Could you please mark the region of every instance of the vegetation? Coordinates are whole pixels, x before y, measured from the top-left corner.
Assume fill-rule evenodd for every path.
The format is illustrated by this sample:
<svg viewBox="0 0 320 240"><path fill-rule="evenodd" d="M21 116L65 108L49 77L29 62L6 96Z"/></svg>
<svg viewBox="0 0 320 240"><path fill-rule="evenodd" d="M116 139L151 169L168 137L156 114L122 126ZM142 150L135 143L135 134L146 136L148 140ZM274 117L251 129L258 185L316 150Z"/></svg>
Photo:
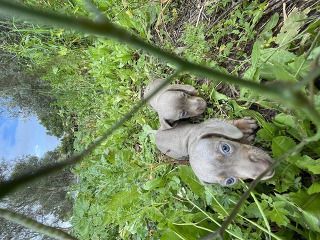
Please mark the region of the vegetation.
<svg viewBox="0 0 320 240"><path fill-rule="evenodd" d="M200 185L189 166L173 163L156 149L153 136L146 133L150 130L159 128L157 114L146 105L72 170L79 180L71 189L78 192L73 208L73 234L80 239L195 239L203 237L216 230L230 213L247 187L247 183L243 182L229 188ZM315 88L313 83L303 84L310 71L319 68L317 56L320 52L318 7L315 1L288 7L288 17L282 14L282 3L269 6L267 1L242 1L233 7L228 0L206 3L197 8L197 17L186 19L187 13L195 12L195 7L179 1L138 1L107 1L97 0L95 2L104 16L144 39L185 59L262 84L278 83L279 88L291 84L303 87L303 93L319 113L320 107L319 89ZM12 22L12 30L23 33L19 44L2 46L7 51L13 52L28 60L31 72L41 72L43 80L51 86L50 92L56 99L57 114L63 119L64 127L72 123L73 149L78 153L100 136L135 105L139 102L144 86L156 77L166 77L174 72L171 66L144 52L105 38L85 36L58 28L49 28L27 24L23 28L15 29ZM277 165L275 176L270 180L260 183L241 207L238 213L223 235L224 239L319 239L320 197L320 157L319 138L300 148ZM209 104L205 118L214 117L235 119L249 115L257 120L260 127L254 144L265 149L276 159L310 137L315 136L316 127L303 111L303 106L294 110L249 88L235 86L189 74L180 74L175 81L194 85ZM73 14L92 18L96 16L85 9L82 1L24 1L33 7L53 10L69 15ZM270 12L272 6L278 12Z"/></svg>

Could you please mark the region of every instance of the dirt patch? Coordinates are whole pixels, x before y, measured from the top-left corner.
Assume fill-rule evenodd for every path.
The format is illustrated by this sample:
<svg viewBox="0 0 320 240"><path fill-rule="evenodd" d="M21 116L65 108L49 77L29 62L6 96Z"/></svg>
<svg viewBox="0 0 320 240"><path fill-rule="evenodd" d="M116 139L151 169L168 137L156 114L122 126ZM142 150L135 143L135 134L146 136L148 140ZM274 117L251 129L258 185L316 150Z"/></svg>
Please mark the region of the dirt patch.
<svg viewBox="0 0 320 240"><path fill-rule="evenodd" d="M218 1L196 0L184 0L180 1L163 1L163 7L162 11L168 10L169 16L166 18L171 20L162 19L159 23L159 28L163 28L175 47L183 46L183 44L178 41L181 37L185 30L185 23L197 26L200 22L204 22L206 25L208 30L217 26L226 18L230 17L230 13L247 1L241 0L230 1L224 8L218 7L212 12L209 15L206 10L209 4L213 4ZM270 19L271 16L277 12L280 15L279 24L276 29L279 30L283 24L284 14L287 16L291 13L294 8L298 8L299 13L309 7L311 8L317 6L319 0L307 0L309 1L301 0L278 0L276 1L269 1L266 5L263 16L256 25L257 35L261 32L266 24ZM154 39L159 42L166 37L154 33ZM309 16L319 16L319 13L315 9L309 13ZM238 35L234 35L229 41L233 40L237 40ZM247 49L252 49L252 44L246 44ZM262 3L265 1L259 1Z"/></svg>

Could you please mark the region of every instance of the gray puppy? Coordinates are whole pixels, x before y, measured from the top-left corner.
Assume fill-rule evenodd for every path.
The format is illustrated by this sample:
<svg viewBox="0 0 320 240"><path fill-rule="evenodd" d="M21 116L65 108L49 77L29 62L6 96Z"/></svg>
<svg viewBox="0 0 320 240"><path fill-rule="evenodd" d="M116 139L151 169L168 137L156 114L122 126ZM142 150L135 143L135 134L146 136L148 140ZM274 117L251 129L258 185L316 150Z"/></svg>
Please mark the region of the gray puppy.
<svg viewBox="0 0 320 240"><path fill-rule="evenodd" d="M257 127L256 121L249 117L238 120L234 120L210 119L200 124L189 124L181 121L174 129L164 131L160 130L156 131L155 138L156 144L162 153L179 160L189 160L192 169L203 185L213 184L217 183L223 186L230 186L237 182L238 178L245 179L254 179L272 164L272 159L266 152L254 146L248 145L254 138L253 132ZM273 169L261 180L265 180L270 178L275 174Z"/></svg>
<svg viewBox="0 0 320 240"><path fill-rule="evenodd" d="M178 122L178 120L197 116L203 113L206 107L206 102L201 98L197 96L198 92L193 86L189 85L173 84L175 85L169 85L165 87L159 92L149 100L150 105L158 112L160 124L161 124L161 130L165 130L173 128ZM165 79L156 79L147 86L145 92L144 96L146 97L150 95L155 89L165 81Z"/></svg>

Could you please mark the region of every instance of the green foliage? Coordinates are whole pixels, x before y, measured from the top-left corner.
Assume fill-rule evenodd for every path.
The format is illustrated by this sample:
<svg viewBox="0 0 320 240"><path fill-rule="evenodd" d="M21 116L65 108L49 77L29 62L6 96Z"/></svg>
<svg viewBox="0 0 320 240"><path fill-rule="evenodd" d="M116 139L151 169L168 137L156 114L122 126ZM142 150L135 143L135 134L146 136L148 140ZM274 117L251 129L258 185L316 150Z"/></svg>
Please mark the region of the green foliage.
<svg viewBox="0 0 320 240"><path fill-rule="evenodd" d="M147 106L142 109L72 170L79 180L71 189L78 193L74 205L72 222L74 234L81 239L196 239L205 236L219 227L232 210L246 188L245 184L238 184L229 189L218 186L202 186L189 166L183 166L171 163L155 148L154 137L147 132L159 126L157 114ZM98 37L90 38L60 29L29 28L19 29L23 34L21 44L6 48L31 60L31 70L43 72L43 78L51 87L57 102L59 117L63 119L64 129L68 129L65 147L65 152L80 151L99 137L139 101L143 87L155 77L162 77L171 72L170 68L147 54L116 42ZM308 75L312 63L319 52L319 46L314 37L320 22L307 22L306 17L310 8L299 14L295 9L289 16L278 34L272 32L279 23L279 14L275 13L258 35L255 27L262 18L267 2L253 1L241 4L209 30L203 21L197 25L185 24L185 29L178 41L179 49L171 45L168 39L163 39L167 49L191 61L225 71L244 72L244 78L254 82L282 81L296 83ZM283 160L276 168L276 175L266 182L261 182L252 195L244 204L224 235L225 239L264 239L268 236L273 239L309 238L316 239L319 232L319 207L320 142L311 142ZM294 112L280 104L247 88L236 89L233 85L228 92L220 90L218 82L211 83L193 76L180 76L185 83L192 84L203 90L202 95L213 108L209 108L206 117L226 117L234 119L249 115L258 121L260 127L255 144L266 149L274 158L278 158L296 146L300 141L315 135L315 128L308 118L298 110ZM172 23L177 20L176 7L164 9L158 3L147 1L99 1L95 3L106 17L149 41L153 38L152 28L161 12L163 20ZM84 9L83 1L78 0L73 8L69 7L70 2L50 1L52 7L68 14L72 13L93 18L95 16ZM207 13L226 8L231 1L221 1L217 4L209 3L206 9ZM315 109L320 109L319 91L309 92L309 88L304 88L305 95L314 100ZM246 52L243 47L247 42L254 42ZM228 66L230 58L234 58L232 69ZM228 38L236 35L240 37L229 42ZM176 17L170 19L168 11ZM33 6L38 1L32 1ZM251 67L245 68L245 63Z"/></svg>

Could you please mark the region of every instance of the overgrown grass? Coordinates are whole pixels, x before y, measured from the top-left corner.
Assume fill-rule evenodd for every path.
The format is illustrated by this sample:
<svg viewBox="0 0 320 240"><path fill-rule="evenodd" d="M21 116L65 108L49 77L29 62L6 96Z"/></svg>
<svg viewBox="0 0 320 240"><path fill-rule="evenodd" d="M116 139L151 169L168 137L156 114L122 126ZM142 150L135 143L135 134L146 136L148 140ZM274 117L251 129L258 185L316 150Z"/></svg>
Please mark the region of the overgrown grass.
<svg viewBox="0 0 320 240"><path fill-rule="evenodd" d="M153 136L145 134L150 130L159 127L157 114L145 106L73 170L79 181L71 189L78 192L75 202L72 221L74 234L81 239L194 239L205 236L218 228L229 214L247 187L243 182L230 188L200 185L190 167L172 163L156 149ZM78 130L74 134L76 138L74 144L75 151L80 151L101 135L139 101L143 87L156 77L166 77L173 71L169 64L157 61L154 57L111 40L100 38L89 38L60 29L46 29L37 27L16 30L23 33L21 44L6 48L30 60L31 70L43 71L45 80L51 85L58 100L62 116L72 116L78 125ZM172 41L162 29L162 43L171 51L193 62L216 68L223 72L244 73L244 77L255 82L284 80L295 83L306 77L314 60L320 51L317 35L319 20L306 17L310 10L300 13L293 10L278 33L272 30L280 24L278 15L274 14L259 34L254 27L261 18L266 5L255 0L251 5L246 3L233 10L230 15L208 30L209 26L202 22L197 25L186 24L185 30L177 41ZM291 239L295 238L318 239L319 233L320 202L319 198L320 150L319 141L310 143L293 155L285 159L276 168L276 175L270 180L260 183L242 207L232 223L224 234L224 239ZM177 81L182 81L198 88L211 107L205 117L239 118L248 114L258 121L261 128L257 134L256 144L266 149L274 158L278 158L298 144L302 140L315 134L315 129L309 118L300 111L293 111L275 101L266 98L249 89L236 87L220 88L221 83L189 75L181 75ZM175 16L179 6L173 3L165 8L157 3L146 1L134 3L123 1L96 1L105 16L151 42L155 37L153 26L159 28L160 20L164 25L176 20L165 16ZM81 1L67 2L49 1L33 1L33 6L42 3L47 9L55 9L84 16L88 15ZM305 87L304 92L314 103L316 109L320 111L320 96L317 89L311 92ZM226 8L228 0L206 6L207 12ZM242 37L233 41L227 42L235 33ZM245 51L243 45L248 43L250 51Z"/></svg>

